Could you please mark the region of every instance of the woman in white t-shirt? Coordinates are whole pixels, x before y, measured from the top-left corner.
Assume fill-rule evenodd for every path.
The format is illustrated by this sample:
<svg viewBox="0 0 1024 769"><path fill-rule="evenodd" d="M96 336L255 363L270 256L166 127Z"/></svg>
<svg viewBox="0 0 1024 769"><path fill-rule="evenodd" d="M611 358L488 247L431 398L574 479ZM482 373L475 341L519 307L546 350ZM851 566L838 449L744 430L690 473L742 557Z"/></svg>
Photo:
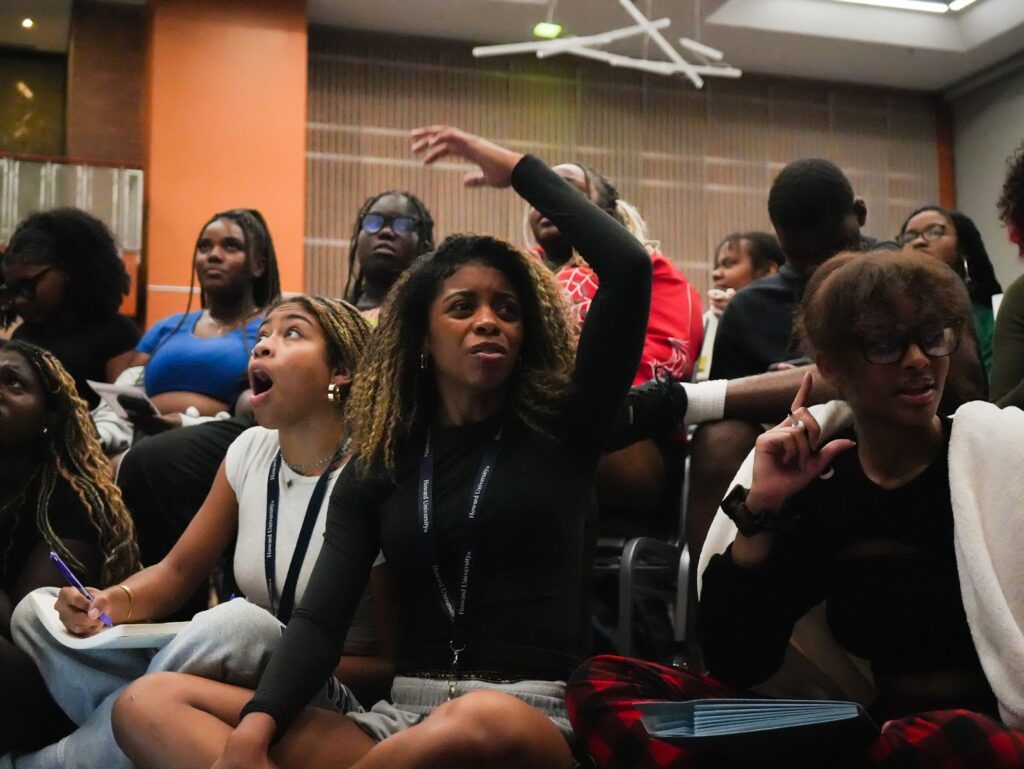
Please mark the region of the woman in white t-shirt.
<svg viewBox="0 0 1024 769"><path fill-rule="evenodd" d="M342 410L355 369L371 330L357 309L344 302L317 297L296 297L273 306L259 328L248 370L253 393L252 404L258 425L242 433L230 447L205 502L172 550L163 560L104 590L89 589L95 598L91 603L71 587L59 591L56 606L67 629L76 635L89 636L102 629L101 612L115 623L157 621L182 606L233 543L235 580L248 601L234 600L201 614L164 649L73 652L54 640L24 602L15 613L13 632L18 643L35 659L57 702L80 727L70 736L31 755L0 757L0 767L51 767L132 766L113 740L110 723L110 707L125 684L150 671L173 670L240 685L254 686L292 611L301 598L322 543L327 505L332 488L347 464L347 439ZM393 672L393 646L383 593L387 569L379 559L370 581L375 603L365 594L335 673L313 704L344 710L359 706L349 690L374 699L388 689Z"/></svg>

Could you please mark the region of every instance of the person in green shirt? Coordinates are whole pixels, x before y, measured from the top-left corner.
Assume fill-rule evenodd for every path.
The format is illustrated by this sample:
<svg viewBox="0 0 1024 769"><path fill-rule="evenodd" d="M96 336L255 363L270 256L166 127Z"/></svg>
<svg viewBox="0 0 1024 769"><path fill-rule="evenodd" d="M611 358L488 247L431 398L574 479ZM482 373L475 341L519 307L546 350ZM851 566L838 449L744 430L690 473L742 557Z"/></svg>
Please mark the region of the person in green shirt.
<svg viewBox="0 0 1024 769"><path fill-rule="evenodd" d="M927 205L917 209L905 220L896 239L904 250L921 252L942 260L954 270L965 282L971 299L974 328L981 360L987 374L991 371L995 320L992 305L992 297L1002 291L981 236L974 222L963 213L934 205Z"/></svg>

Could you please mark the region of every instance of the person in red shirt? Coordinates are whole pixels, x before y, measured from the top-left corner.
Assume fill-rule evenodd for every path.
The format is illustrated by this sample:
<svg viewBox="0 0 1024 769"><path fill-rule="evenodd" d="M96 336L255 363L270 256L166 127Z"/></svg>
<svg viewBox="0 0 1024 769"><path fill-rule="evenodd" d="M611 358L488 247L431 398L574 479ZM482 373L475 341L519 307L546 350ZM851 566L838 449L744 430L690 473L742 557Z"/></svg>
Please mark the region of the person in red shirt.
<svg viewBox="0 0 1024 769"><path fill-rule="evenodd" d="M663 371L676 379L689 379L701 347L703 336L703 311L700 295L669 259L659 252L657 242L648 239L646 225L635 207L620 198L617 190L602 174L587 166L575 162L554 166L555 171L588 195L590 199L646 245L651 255L653 270L652 298L648 329L642 358L634 380L634 386L650 380ZM526 214L526 239L535 244L533 250L556 274L575 307L580 321L585 318L598 286L596 275L573 250L554 224L531 207Z"/></svg>

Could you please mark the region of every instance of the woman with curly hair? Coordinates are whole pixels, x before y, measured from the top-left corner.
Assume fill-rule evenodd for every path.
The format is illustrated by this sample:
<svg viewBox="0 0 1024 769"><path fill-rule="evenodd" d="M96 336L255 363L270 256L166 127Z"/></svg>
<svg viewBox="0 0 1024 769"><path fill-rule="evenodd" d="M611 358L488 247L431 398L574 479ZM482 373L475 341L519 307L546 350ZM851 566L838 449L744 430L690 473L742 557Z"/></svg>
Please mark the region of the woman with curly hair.
<svg viewBox="0 0 1024 769"><path fill-rule="evenodd" d="M896 239L905 250L922 253L939 259L953 269L966 284L971 300L973 328L977 341L979 354L986 373L990 370L992 362L994 319L992 296L1003 293L980 233L972 220L963 213L934 205L926 205L908 215Z"/></svg>
<svg viewBox="0 0 1024 769"><path fill-rule="evenodd" d="M1001 406L1016 406L1024 409L1024 276L1017 279L1007 287L995 325L994 346L990 386L990 399ZM1008 171L998 203L1000 217L1007 230L1008 237L1024 257L1024 145L1008 161Z"/></svg>
<svg viewBox="0 0 1024 769"><path fill-rule="evenodd" d="M637 367L643 344L651 285L651 259L637 240L544 164L453 128L435 125L413 132L413 148L429 164L447 156L466 158L482 169L466 178L469 185L510 185L557 226L602 279L575 350L571 322L556 279L539 261L492 237L454 236L416 263L392 289L349 404L357 467L333 493L324 542L310 585L255 692L224 686L200 696L193 679L163 675L140 679L114 706L115 735L135 764L144 767L359 767L572 767L563 683L579 658L589 626L585 586L595 467ZM395 571L400 625L398 671L389 700L347 717L304 708L334 663L378 548Z"/></svg>
<svg viewBox="0 0 1024 769"><path fill-rule="evenodd" d="M53 718L65 723L54 707L32 662L10 642L11 607L36 587L65 585L65 581L47 557L50 550L58 553L84 581L104 585L118 582L139 567L132 522L109 475L109 469L96 440L85 402L78 396L73 380L51 353L17 340L0 347L0 725L0 754L18 748L27 748L52 735Z"/></svg>
<svg viewBox="0 0 1024 769"><path fill-rule="evenodd" d="M2 255L3 284L0 288L0 322L6 329L19 317L22 321L11 337L51 351L72 376L79 394L93 409L99 401L97 394L87 385L86 379L112 383L128 364L140 334L133 321L118 312L129 285L129 278L110 231L101 221L78 208L62 208L30 215L17 226Z"/></svg>

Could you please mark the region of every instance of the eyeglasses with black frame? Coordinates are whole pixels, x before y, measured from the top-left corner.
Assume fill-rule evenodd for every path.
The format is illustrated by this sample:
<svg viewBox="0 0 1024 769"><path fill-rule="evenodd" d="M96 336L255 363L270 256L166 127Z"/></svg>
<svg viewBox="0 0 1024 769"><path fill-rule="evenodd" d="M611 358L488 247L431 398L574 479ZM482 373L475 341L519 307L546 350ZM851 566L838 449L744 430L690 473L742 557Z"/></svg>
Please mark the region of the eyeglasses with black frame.
<svg viewBox="0 0 1024 769"><path fill-rule="evenodd" d="M949 229L947 225L942 223L933 223L919 231L910 229L905 230L897 236L896 240L901 246L905 246L922 237L928 244L944 236Z"/></svg>
<svg viewBox="0 0 1024 769"><path fill-rule="evenodd" d="M360 224L363 231L373 235L379 232L388 225L396 235L410 235L414 233L420 221L418 217L404 215L398 216L391 216L379 213L370 212L362 215Z"/></svg>
<svg viewBox="0 0 1024 769"><path fill-rule="evenodd" d="M896 331L891 330L858 334L862 354L867 361L874 365L890 365L898 363L903 360L911 344L916 344L925 355L931 358L948 357L958 350L961 342L963 322L957 318L948 318L924 324L916 328Z"/></svg>
<svg viewBox="0 0 1024 769"><path fill-rule="evenodd" d="M0 285L0 306L9 306L16 300L20 298L29 301L34 300L38 286L46 274L56 266L51 265L46 267L31 277Z"/></svg>

